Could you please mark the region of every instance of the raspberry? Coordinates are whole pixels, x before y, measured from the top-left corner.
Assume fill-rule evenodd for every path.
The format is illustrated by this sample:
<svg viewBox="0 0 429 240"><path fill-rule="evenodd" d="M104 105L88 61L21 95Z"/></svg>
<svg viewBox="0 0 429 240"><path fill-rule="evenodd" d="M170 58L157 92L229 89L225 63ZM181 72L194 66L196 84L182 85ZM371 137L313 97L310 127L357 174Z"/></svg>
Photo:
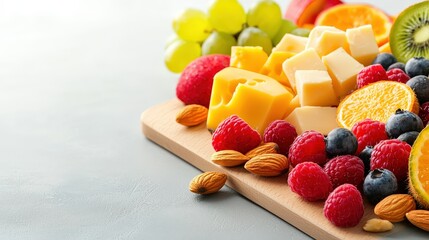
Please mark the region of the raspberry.
<svg viewBox="0 0 429 240"><path fill-rule="evenodd" d="M405 72L398 68L393 68L395 69L388 70L386 73L389 80L400 82L405 84L410 78Z"/></svg>
<svg viewBox="0 0 429 240"><path fill-rule="evenodd" d="M212 138L212 144L215 151L226 150L235 150L240 152L244 154L256 147L261 143L261 139L260 135L257 131L253 129L243 120L236 115L232 115L221 122L213 133Z"/></svg>
<svg viewBox="0 0 429 240"><path fill-rule="evenodd" d="M379 141L389 139L385 130L385 123L379 121L368 119L366 119L356 123L352 128L353 134L357 137L358 143L358 148L356 154L360 154L366 146L375 146Z"/></svg>
<svg viewBox="0 0 429 240"><path fill-rule="evenodd" d="M419 116L422 120L425 127L429 121L429 102L426 102L421 105L420 104Z"/></svg>
<svg viewBox="0 0 429 240"><path fill-rule="evenodd" d="M352 184L360 189L364 179L364 166L363 162L359 157L352 155L341 155L343 156L338 156L330 160L326 163L324 167L324 171L328 174L333 185L333 189L343 184L346 183Z"/></svg>
<svg viewBox="0 0 429 240"><path fill-rule="evenodd" d="M388 69L389 66L397 62L397 59L392 55L394 54L388 53L378 53L376 57L372 62L371 64L380 64L382 65L384 69Z"/></svg>
<svg viewBox="0 0 429 240"><path fill-rule="evenodd" d="M321 133L311 130L310 131L306 131L297 137L294 141L290 147L288 157L290 161L292 166L296 166L298 163L305 162L314 162L322 166L326 163L327 159L325 143L324 137Z"/></svg>
<svg viewBox="0 0 429 240"><path fill-rule="evenodd" d="M210 100L213 82L213 78L215 74L224 68L229 66L230 58L228 55L215 54L209 55L198 58L192 62L185 68L180 77L176 87L176 95L181 101L187 105L190 104L199 104L204 106L208 108Z"/></svg>
<svg viewBox="0 0 429 240"><path fill-rule="evenodd" d="M380 168L387 169L393 172L398 181L398 183L406 180L408 171L408 161L410 154L411 146L405 142L397 139L391 139L387 140L384 140L375 145L370 159L370 169L372 170Z"/></svg>
<svg viewBox="0 0 429 240"><path fill-rule="evenodd" d="M335 189L328 197L324 205L323 211L326 218L333 224L338 227L353 227L358 225L364 214L364 208L363 199L360 193L357 188L353 185L349 184L343 184Z"/></svg>
<svg viewBox="0 0 429 240"><path fill-rule="evenodd" d="M358 88L362 88L362 87L375 82L382 80L388 80L388 77L385 70L381 64L373 64L375 65L370 65L366 67L365 67L358 73L357 78L357 84Z"/></svg>
<svg viewBox="0 0 429 240"><path fill-rule="evenodd" d="M266 142L275 142L279 147L279 153L284 154L282 155L288 156L289 149L294 140L297 136L297 133L295 128L289 123L284 120L275 120L265 129L263 138L265 143Z"/></svg>
<svg viewBox="0 0 429 240"><path fill-rule="evenodd" d="M291 171L288 176L288 184L293 192L294 192L303 198L309 201L315 201L322 200L326 199L329 194L332 190L332 184L328 176L319 165L313 162L304 162L296 165Z"/></svg>

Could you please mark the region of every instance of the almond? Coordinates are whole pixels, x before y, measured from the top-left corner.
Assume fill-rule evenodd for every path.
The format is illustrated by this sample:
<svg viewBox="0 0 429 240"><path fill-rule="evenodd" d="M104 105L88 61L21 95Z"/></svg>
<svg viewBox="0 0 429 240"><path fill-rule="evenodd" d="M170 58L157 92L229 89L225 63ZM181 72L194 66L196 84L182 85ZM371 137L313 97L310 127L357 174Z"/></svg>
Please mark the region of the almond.
<svg viewBox="0 0 429 240"><path fill-rule="evenodd" d="M416 209L416 204L413 197L408 194L393 194L388 196L382 200L376 205L374 209L374 213L379 217L383 219L388 220L392 222L399 222L405 220L405 214L410 211Z"/></svg>
<svg viewBox="0 0 429 240"><path fill-rule="evenodd" d="M222 150L212 154L211 159L213 162L219 165L226 167L232 167L241 165L250 160L250 158L240 152L233 150Z"/></svg>
<svg viewBox="0 0 429 240"><path fill-rule="evenodd" d="M258 155L269 153L277 153L279 148L277 144L273 142L268 142L262 144L246 153L246 157L247 155L249 158L249 159L254 157Z"/></svg>
<svg viewBox="0 0 429 240"><path fill-rule="evenodd" d="M199 194L209 194L217 192L223 187L226 182L227 178L227 175L223 173L217 172L205 172L194 177L190 183L189 187L190 191Z"/></svg>
<svg viewBox="0 0 429 240"><path fill-rule="evenodd" d="M287 157L281 154L273 153L264 154L258 155L254 157L247 161L245 165L245 169L254 174L262 176L276 176L280 175L288 170L289 164Z"/></svg>
<svg viewBox="0 0 429 240"><path fill-rule="evenodd" d="M208 113L208 109L205 107L201 105L195 104L189 104L191 105L187 105L178 112L176 116L176 122L185 126L189 127L198 125L206 121L207 119Z"/></svg>
<svg viewBox="0 0 429 240"><path fill-rule="evenodd" d="M368 220L363 227L364 230L368 232L384 232L392 230L394 226L390 221L377 218L373 218Z"/></svg>
<svg viewBox="0 0 429 240"><path fill-rule="evenodd" d="M419 228L429 232L429 211L427 210L413 210L407 213L406 214L406 218L414 225Z"/></svg>

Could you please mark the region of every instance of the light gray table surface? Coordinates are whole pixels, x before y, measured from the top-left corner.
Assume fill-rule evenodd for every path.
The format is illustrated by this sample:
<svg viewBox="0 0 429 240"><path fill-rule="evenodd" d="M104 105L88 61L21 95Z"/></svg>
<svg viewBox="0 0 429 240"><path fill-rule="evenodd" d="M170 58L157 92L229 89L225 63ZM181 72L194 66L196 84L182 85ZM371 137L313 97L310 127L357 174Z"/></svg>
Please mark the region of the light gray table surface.
<svg viewBox="0 0 429 240"><path fill-rule="evenodd" d="M140 131L140 114L147 108L175 97L175 84L179 76L168 72L163 63L164 43L171 33L171 19L181 8L190 7L206 9L209 1L193 0L166 0L162 1L132 0L60 0L0 0L0 239L254 239L309 239L310 237L225 186L220 193L206 198L188 192L188 182L201 171L146 139ZM387 8L390 13L397 13L411 1L391 1ZM247 6L253 1L240 1ZM284 10L288 1L281 1Z"/></svg>

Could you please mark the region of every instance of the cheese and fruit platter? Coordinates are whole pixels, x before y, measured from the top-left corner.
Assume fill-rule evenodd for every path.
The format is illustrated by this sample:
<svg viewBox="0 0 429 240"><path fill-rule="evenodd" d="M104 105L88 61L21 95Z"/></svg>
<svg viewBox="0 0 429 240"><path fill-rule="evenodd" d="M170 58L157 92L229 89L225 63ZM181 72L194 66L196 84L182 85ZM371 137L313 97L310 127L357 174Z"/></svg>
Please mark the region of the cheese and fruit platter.
<svg viewBox="0 0 429 240"><path fill-rule="evenodd" d="M148 138L201 170L200 175L190 177L189 194L215 195L225 185L316 239L379 239L388 237L400 239L428 239L429 232L429 1L416 2L393 16L370 4L347 3L340 0L291 0L284 12L275 0L257 0L246 10L238 0L212 0L205 11L192 8L184 9L172 21L174 36L168 39L164 57L166 68L177 75L176 98L145 110L141 116L142 133Z"/></svg>

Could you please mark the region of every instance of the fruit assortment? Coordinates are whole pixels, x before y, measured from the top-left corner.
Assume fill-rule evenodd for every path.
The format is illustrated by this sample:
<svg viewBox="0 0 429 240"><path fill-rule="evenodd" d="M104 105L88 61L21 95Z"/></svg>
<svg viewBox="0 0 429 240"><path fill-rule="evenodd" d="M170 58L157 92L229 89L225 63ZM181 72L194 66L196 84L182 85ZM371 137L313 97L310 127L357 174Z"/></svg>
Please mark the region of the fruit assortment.
<svg viewBox="0 0 429 240"><path fill-rule="evenodd" d="M406 220L424 230L429 231L429 186L428 153L426 149L429 144L429 39L428 30L429 4L422 2L405 9L394 21L382 11L371 6L346 4L339 1L292 1L285 15L289 20L281 19L278 6L274 1L260 0L246 13L238 1L214 0L206 16L202 11L187 10L174 21L174 28L181 41L202 42L203 56L189 62L183 72L176 87L177 96L186 106L178 115L176 121L188 127L197 125L207 120L207 126L212 134L213 153L211 161L224 167L243 167L250 173L266 177L288 174L287 183L291 191L307 201L323 201L323 215L336 227L353 227L359 224L364 214L364 202L375 205L374 212L378 218L368 220L362 229L369 232L389 231L394 227L393 223ZM226 176L208 173L193 179L190 185L191 192L204 194L217 192L225 183ZM314 24L307 37L290 35L290 29L281 25L292 21L298 28ZM229 51L212 52L209 44L220 44L219 36L228 34L230 38L223 46ZM388 45L392 51L381 51L379 47ZM227 22L221 15L221 8L229 17ZM346 19L340 21L335 17L339 14ZM265 33L266 44L258 31Z"/></svg>

